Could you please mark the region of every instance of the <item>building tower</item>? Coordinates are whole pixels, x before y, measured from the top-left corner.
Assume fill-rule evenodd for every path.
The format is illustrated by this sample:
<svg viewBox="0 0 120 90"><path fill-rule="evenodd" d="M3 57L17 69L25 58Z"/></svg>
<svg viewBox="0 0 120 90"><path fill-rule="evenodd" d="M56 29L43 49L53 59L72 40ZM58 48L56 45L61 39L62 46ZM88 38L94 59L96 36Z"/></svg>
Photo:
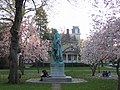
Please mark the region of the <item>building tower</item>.
<svg viewBox="0 0 120 90"><path fill-rule="evenodd" d="M80 30L78 26L73 26L72 31L72 32L71 36L76 38L78 42L79 46L80 44Z"/></svg>

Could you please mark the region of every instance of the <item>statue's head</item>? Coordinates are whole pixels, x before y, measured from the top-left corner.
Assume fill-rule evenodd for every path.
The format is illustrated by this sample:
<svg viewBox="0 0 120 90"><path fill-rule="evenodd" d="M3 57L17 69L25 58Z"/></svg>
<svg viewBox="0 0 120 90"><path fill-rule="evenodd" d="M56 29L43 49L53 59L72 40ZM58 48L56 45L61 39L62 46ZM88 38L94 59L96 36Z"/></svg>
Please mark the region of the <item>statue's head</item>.
<svg viewBox="0 0 120 90"><path fill-rule="evenodd" d="M57 33L58 32L56 28L55 30L53 27L52 31L53 33Z"/></svg>

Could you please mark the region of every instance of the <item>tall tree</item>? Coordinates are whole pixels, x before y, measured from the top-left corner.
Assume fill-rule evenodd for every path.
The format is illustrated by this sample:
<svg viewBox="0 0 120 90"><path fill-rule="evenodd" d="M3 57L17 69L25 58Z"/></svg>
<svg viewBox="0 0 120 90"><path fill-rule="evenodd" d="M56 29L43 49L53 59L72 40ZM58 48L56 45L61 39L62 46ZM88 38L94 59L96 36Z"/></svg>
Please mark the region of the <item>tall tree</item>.
<svg viewBox="0 0 120 90"><path fill-rule="evenodd" d="M39 8L38 6L35 17L36 24L38 28L37 29L38 34L39 32L40 38L44 39L44 40L49 38L49 32L47 26L48 23L47 18L47 14L44 8L42 7L44 6L40 6Z"/></svg>
<svg viewBox="0 0 120 90"><path fill-rule="evenodd" d="M22 19L22 11L23 1L25 0L15 0L15 7L16 9L14 21L12 26L10 30L11 36L12 34L10 48L9 62L10 66L8 67L10 67L9 78L9 83L15 84L19 83L19 79L18 68L18 61L17 56L18 52L19 38L18 34L20 27Z"/></svg>
<svg viewBox="0 0 120 90"><path fill-rule="evenodd" d="M0 5L0 9L1 11L5 11L5 14L9 16L10 17L4 18L2 19L6 19L9 20L13 22L13 24L10 30L11 36L10 52L9 59L10 68L9 77L8 76L9 80L9 84L10 83L16 84L19 83L18 67L18 61L17 56L19 45L19 33L18 35L20 28L20 27L22 20L23 15L25 15L25 4L27 0L1 0L0 3L1 1ZM46 5L46 2L49 0L41 0L41 5ZM28 10L30 10L31 12L32 8L28 8L26 12L30 11ZM34 0L30 0L34 3L35 6L35 4ZM11 16L13 16L12 18L11 20ZM12 12L14 13L11 13Z"/></svg>
<svg viewBox="0 0 120 90"><path fill-rule="evenodd" d="M81 52L82 58L82 62L83 62L90 65L90 68L92 72L92 76L94 76L96 71L97 66L99 62L99 60L98 56L99 58L98 47L99 49L98 44L98 39L96 39L96 36L98 37L98 35L95 35L94 37L94 35L90 37L89 38L84 44L83 48L81 49L82 51Z"/></svg>
<svg viewBox="0 0 120 90"><path fill-rule="evenodd" d="M108 20L108 24L106 26L102 31L103 31L103 36L104 40L103 40L105 43L106 47L108 51L108 53L111 53L108 55L112 55L109 57L113 57L114 54L115 58L112 59L113 62L117 62L116 71L117 71L118 79L118 86L117 90L120 90L120 73L119 69L120 65L120 18L118 18L112 17L112 18Z"/></svg>
<svg viewBox="0 0 120 90"><path fill-rule="evenodd" d="M95 63L98 64L100 60L101 61L105 61L110 62L108 61L116 62L117 64L116 69L118 77L118 89L116 90L120 90L120 74L119 70L120 60L120 18L113 17L106 22L108 22L104 28L100 30L98 31L100 32L94 32L94 33L85 44L85 45L82 50L82 58L83 58L82 60L86 63L90 64L91 65Z"/></svg>

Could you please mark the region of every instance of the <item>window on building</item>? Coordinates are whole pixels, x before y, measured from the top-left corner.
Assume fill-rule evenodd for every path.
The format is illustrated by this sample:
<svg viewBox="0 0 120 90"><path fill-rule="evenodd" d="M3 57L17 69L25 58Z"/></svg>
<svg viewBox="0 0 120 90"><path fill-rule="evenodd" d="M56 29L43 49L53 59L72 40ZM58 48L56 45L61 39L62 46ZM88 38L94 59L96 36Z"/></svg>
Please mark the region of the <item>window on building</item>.
<svg viewBox="0 0 120 90"><path fill-rule="evenodd" d="M81 60L81 56L79 54L78 58L79 62Z"/></svg>
<svg viewBox="0 0 120 90"><path fill-rule="evenodd" d="M66 54L63 54L63 60L66 60Z"/></svg>
<svg viewBox="0 0 120 90"><path fill-rule="evenodd" d="M75 33L75 31L76 30L72 29L72 33Z"/></svg>
<svg viewBox="0 0 120 90"><path fill-rule="evenodd" d="M74 48L71 48L71 51L74 51Z"/></svg>
<svg viewBox="0 0 120 90"><path fill-rule="evenodd" d="M77 61L77 55L73 55L75 61L76 59Z"/></svg>
<svg viewBox="0 0 120 90"><path fill-rule="evenodd" d="M78 28L78 33L80 33L79 29Z"/></svg>
<svg viewBox="0 0 120 90"><path fill-rule="evenodd" d="M72 55L68 54L68 60L71 61L71 56Z"/></svg>

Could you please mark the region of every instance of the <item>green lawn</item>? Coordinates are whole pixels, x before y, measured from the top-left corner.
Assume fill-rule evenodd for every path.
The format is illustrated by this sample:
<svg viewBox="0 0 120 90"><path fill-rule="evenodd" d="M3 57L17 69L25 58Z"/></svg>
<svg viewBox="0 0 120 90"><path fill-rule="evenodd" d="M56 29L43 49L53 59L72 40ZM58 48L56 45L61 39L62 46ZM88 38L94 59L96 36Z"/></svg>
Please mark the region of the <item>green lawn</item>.
<svg viewBox="0 0 120 90"><path fill-rule="evenodd" d="M81 71L77 72L71 71L73 72L66 72L66 75L70 75L74 78L80 78L84 79L88 81L87 83L81 83L75 84L77 83L73 84L62 84L62 90L116 90L117 84L117 80L111 79L102 79L97 76L92 77L91 74L91 72L89 71Z"/></svg>
<svg viewBox="0 0 120 90"><path fill-rule="evenodd" d="M51 90L51 84L37 84L27 83L23 83L16 85L11 85L3 83L0 83L0 90Z"/></svg>
<svg viewBox="0 0 120 90"><path fill-rule="evenodd" d="M90 70L90 67L65 67L65 70ZM33 67L29 65L28 64L27 68L24 69L27 70L37 70L37 67ZM116 68L115 67L111 68L101 67L100 70L115 70ZM50 70L50 68L48 67L41 67L38 69L42 70L45 69L46 70ZM98 71L98 68L97 69Z"/></svg>
<svg viewBox="0 0 120 90"><path fill-rule="evenodd" d="M68 67L64 69L68 71L65 72L66 75L71 76L74 78L79 78L84 79L88 81L87 83L83 83L71 84L61 84L61 86L62 90L116 90L117 84L117 80L111 79L102 79L98 77L99 76L93 77L91 76L91 72L89 68L87 67L78 67L70 68L72 67ZM25 81L28 79L32 78L36 78L40 77L40 72L38 75L37 70L36 70L32 68L32 70L28 69L30 70L25 70L25 75L22 76L21 83L17 85L12 85L5 83L7 82L8 72L9 74L8 70L0 70L0 90L52 90L52 85L50 84L40 84L26 83ZM102 68L102 70L114 70L112 69ZM40 68L40 70L45 69L49 70L49 68Z"/></svg>
<svg viewBox="0 0 120 90"><path fill-rule="evenodd" d="M85 79L89 81L86 83L82 83L78 84L80 83L76 84L62 84L62 90L116 90L117 85L115 84L117 84L116 80L108 80L94 79Z"/></svg>

